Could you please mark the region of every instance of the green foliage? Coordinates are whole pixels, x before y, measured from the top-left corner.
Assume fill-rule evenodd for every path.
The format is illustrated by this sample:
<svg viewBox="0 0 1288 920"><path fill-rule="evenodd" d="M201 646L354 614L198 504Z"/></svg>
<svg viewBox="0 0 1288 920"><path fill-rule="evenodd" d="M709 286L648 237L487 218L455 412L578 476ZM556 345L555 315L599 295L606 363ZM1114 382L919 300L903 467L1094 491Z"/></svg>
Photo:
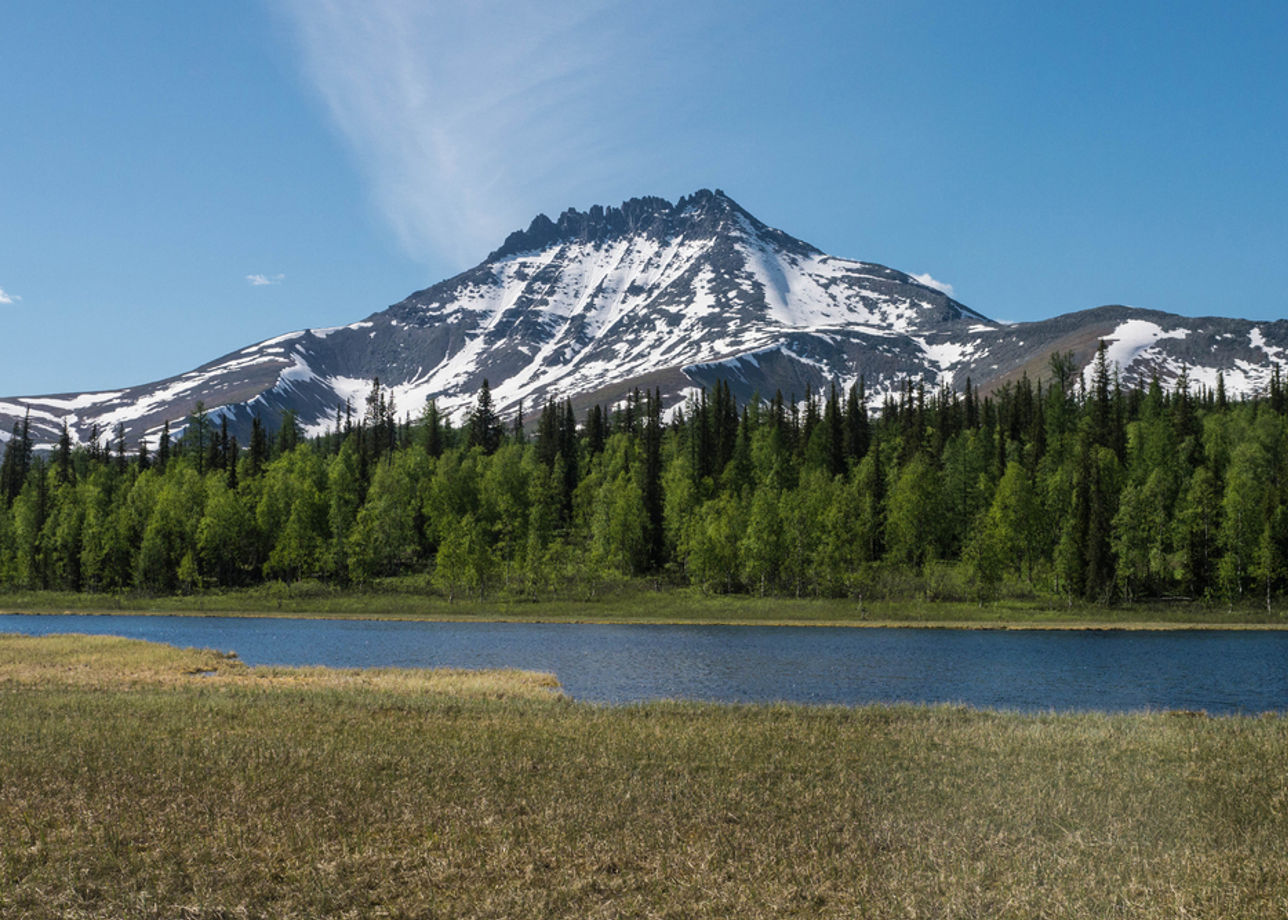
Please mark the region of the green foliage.
<svg viewBox="0 0 1288 920"><path fill-rule="evenodd" d="M705 590L728 592L734 590L739 584L739 565L738 542L744 528L741 503L728 493L704 503L690 519L684 543L687 549L685 564L691 578Z"/></svg>
<svg viewBox="0 0 1288 920"><path fill-rule="evenodd" d="M197 527L196 558L200 560L200 570L211 583L230 586L244 584L253 578L257 544L255 521L244 496L227 487L223 477L213 472L206 479L206 505Z"/></svg>
<svg viewBox="0 0 1288 920"><path fill-rule="evenodd" d="M778 584L779 575L785 553L786 542L780 510L780 493L768 483L755 490L749 511L746 530L741 541L741 579L750 589L763 596Z"/></svg>
<svg viewBox="0 0 1288 920"><path fill-rule="evenodd" d="M204 505L204 483L193 467L181 465L163 480L145 527L136 565L138 583L145 588L156 591L174 591L179 585L179 563L196 550L198 528Z"/></svg>
<svg viewBox="0 0 1288 920"><path fill-rule="evenodd" d="M1243 440L1232 452L1228 467L1225 491L1221 507L1221 525L1217 541L1222 553L1218 570L1220 583L1227 594L1242 595L1249 586L1267 520L1269 487L1268 478L1270 467L1265 450L1254 440Z"/></svg>
<svg viewBox="0 0 1288 920"><path fill-rule="evenodd" d="M337 455L330 464L327 475L328 521L329 535L324 566L328 574L341 580L347 577L349 570L349 538L357 519L364 497L356 439L346 439Z"/></svg>
<svg viewBox="0 0 1288 920"><path fill-rule="evenodd" d="M415 424L397 421L389 393L375 380L362 418L340 406L333 431L305 442L289 417L274 435L255 419L247 452L198 405L176 446L160 445L152 466L101 446L75 447L67 437L50 462L35 452L19 426L0 460L0 588L146 592L251 587L267 580L371 584L390 577L417 577L453 598L498 591L510 597L597 596L630 577L693 585L707 592L810 597L1061 597L1100 603L1166 597L1264 597L1269 609L1288 582L1288 398L1231 401L1182 379L1169 393L1156 383L1125 392L1101 351L1081 384L1072 356L1053 356L1050 381L1022 379L989 394L882 381L886 404L870 416L862 380L845 396L830 386L739 407L726 383L694 397L663 423L660 394L634 392L610 410L593 405L580 426L569 401L547 401L530 436L498 414L485 390L459 430L430 403Z"/></svg>
<svg viewBox="0 0 1288 920"><path fill-rule="evenodd" d="M1018 575L1024 573L1031 583L1036 553L1041 540L1041 512L1037 495L1027 471L1017 461L1010 461L997 488L991 506L978 517L972 539L967 544L963 555L979 585L981 597L992 597L1008 569Z"/></svg>
<svg viewBox="0 0 1288 920"><path fill-rule="evenodd" d="M941 478L931 459L919 451L901 470L890 492L886 530L888 545L888 555L891 560L916 568L928 560L936 557L944 523Z"/></svg>
<svg viewBox="0 0 1288 920"><path fill-rule="evenodd" d="M489 576L493 568L491 557L482 528L471 514L453 521L447 528L436 555L432 582L447 595L449 602L472 591L477 591L480 597L484 596Z"/></svg>
<svg viewBox="0 0 1288 920"><path fill-rule="evenodd" d="M357 582L368 581L378 576L398 574L413 569L421 555L424 499L421 487L429 482L430 460L423 452L407 449L382 462L377 468L364 502L345 538L350 577ZM333 496L331 507L333 513L337 505Z"/></svg>

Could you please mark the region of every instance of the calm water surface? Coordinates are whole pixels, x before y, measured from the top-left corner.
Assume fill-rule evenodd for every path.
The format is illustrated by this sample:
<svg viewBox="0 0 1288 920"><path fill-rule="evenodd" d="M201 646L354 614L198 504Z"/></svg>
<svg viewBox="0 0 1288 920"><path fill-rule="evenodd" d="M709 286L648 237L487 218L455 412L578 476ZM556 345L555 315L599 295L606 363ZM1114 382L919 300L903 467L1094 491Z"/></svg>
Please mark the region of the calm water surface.
<svg viewBox="0 0 1288 920"><path fill-rule="evenodd" d="M957 702L979 707L1026 710L1084 710L1201 709L1213 713L1288 711L1288 631L967 631L894 628L860 628L400 622L146 616L0 615L0 631L33 634L76 632L120 635L176 644L236 651L247 664L322 665L337 667L398 666L510 667L555 672L567 693L580 700L617 703L663 698L851 704L875 702Z"/></svg>

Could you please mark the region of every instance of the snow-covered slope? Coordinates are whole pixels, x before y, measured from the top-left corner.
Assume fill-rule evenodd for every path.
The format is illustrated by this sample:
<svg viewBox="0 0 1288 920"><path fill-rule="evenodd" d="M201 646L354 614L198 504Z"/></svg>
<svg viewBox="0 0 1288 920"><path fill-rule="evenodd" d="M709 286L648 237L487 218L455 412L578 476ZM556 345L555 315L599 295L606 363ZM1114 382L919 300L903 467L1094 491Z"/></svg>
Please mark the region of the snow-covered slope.
<svg viewBox="0 0 1288 920"><path fill-rule="evenodd" d="M1187 365L1192 380L1203 382L1223 368L1231 393L1262 387L1270 364L1288 349L1288 323L1252 324L1237 320L1194 320L1115 306L1019 326L995 323L909 275L879 265L835 258L757 220L721 192L700 191L673 204L660 198L631 199L619 207L567 211L554 221L539 215L526 230L514 232L480 265L349 326L289 333L243 349L176 378L114 392L0 400L0 439L28 410L38 442L52 443L64 419L80 441L123 425L130 440L153 435L167 419L178 425L199 399L242 432L256 413L273 426L283 410L294 409L306 429L317 434L334 423L338 406L349 402L357 413L376 376L394 397L398 413L417 414L428 398L461 418L486 377L502 414L536 411L547 397L609 402L637 387L658 387L672 403L694 388L727 379L740 398L803 395L833 383L845 388L863 373L874 400L907 375L960 386L968 376L984 387L1024 370L1039 376L1052 350L1071 350L1086 363L1103 337L1128 380L1156 369L1169 379Z"/></svg>

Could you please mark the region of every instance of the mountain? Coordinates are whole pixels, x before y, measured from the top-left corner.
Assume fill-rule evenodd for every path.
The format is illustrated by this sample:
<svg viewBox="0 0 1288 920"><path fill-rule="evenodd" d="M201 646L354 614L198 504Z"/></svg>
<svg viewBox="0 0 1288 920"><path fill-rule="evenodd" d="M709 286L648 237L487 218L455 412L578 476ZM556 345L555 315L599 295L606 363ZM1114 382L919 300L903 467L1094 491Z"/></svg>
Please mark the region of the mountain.
<svg viewBox="0 0 1288 920"><path fill-rule="evenodd" d="M479 265L350 325L290 333L244 348L174 378L117 391L0 399L0 440L29 412L34 440L43 447L56 442L64 420L80 442L123 425L129 442L154 437L166 419L177 429L199 399L243 437L255 413L273 427L284 410L294 410L309 434L327 430L346 401L358 415L375 376L393 397L399 414L417 414L429 397L460 420L486 378L501 415L536 411L547 398L609 403L637 388L660 388L668 405L723 379L739 398L797 396L835 384L846 389L863 374L873 403L907 376L960 387L967 378L987 390L1026 373L1043 377L1052 351L1072 351L1079 366L1089 364L1102 338L1127 383L1157 374L1168 384L1185 368L1192 382L1213 386L1220 371L1232 396L1261 389L1288 349L1288 321L1261 323L1221 318L1192 318L1120 306L1101 307L1028 324L997 323L909 275L884 266L834 257L756 219L722 192L703 190L672 203L658 197L634 198L618 206L565 211L556 221L539 214L526 229L514 232Z"/></svg>

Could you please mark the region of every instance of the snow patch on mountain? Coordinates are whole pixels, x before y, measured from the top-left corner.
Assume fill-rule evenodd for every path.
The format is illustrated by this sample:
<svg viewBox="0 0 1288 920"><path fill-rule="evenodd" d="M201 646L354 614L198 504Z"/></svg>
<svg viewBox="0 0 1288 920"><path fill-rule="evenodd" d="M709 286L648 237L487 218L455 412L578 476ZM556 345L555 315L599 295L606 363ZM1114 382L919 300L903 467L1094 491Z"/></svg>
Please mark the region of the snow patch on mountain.
<svg viewBox="0 0 1288 920"><path fill-rule="evenodd" d="M672 204L660 198L634 199L617 208L568 209L555 221L539 215L526 231L516 231L481 264L355 323L278 335L172 379L112 392L31 397L0 402L0 429L6 430L29 410L43 441L55 440L64 419L79 439L124 424L129 437L154 436L164 422L181 423L199 399L241 437L256 413L271 426L289 410L309 435L329 430L346 402L359 417L375 376L401 416L416 416L430 397L453 421L462 421L487 378L498 410L508 416L522 403L529 414L550 398L612 401L635 387L659 387L671 408L696 389L726 379L741 400L781 390L785 396L848 387L864 376L872 405L909 378L953 385L968 377L985 389L1022 368L1044 366L1052 351L1075 348L1080 362L1094 359L1087 346L1108 329L1109 355L1128 381L1153 372L1170 381L1188 367L1196 383L1213 382L1221 366L1230 393L1264 385L1270 362L1288 356L1288 324L1192 319L1110 306L1018 327L993 321L956 301L929 275L911 276L878 264L835 258L760 222L721 193L703 191Z"/></svg>
<svg viewBox="0 0 1288 920"><path fill-rule="evenodd" d="M1168 332L1155 323L1143 320L1133 319L1121 323L1106 338L1106 360L1110 366L1116 365L1124 371L1161 339L1176 338L1184 338L1190 334L1188 329L1174 329Z"/></svg>
<svg viewBox="0 0 1288 920"><path fill-rule="evenodd" d="M1187 367L1186 372L1192 386L1200 386L1210 390L1216 390L1220 378L1228 394L1253 393L1260 389L1267 377L1261 369L1249 365L1245 362L1241 367L1223 368L1212 366L1201 366Z"/></svg>
<svg viewBox="0 0 1288 920"><path fill-rule="evenodd" d="M1249 339L1251 347L1263 351L1271 360L1276 361L1282 360L1285 353L1285 348L1268 344L1260 327L1254 327L1249 334Z"/></svg>
<svg viewBox="0 0 1288 920"><path fill-rule="evenodd" d="M969 342L945 341L937 343L929 343L923 338L914 337L911 339L918 344L926 357L942 371L948 371L960 364L967 358L973 355L975 343Z"/></svg>

